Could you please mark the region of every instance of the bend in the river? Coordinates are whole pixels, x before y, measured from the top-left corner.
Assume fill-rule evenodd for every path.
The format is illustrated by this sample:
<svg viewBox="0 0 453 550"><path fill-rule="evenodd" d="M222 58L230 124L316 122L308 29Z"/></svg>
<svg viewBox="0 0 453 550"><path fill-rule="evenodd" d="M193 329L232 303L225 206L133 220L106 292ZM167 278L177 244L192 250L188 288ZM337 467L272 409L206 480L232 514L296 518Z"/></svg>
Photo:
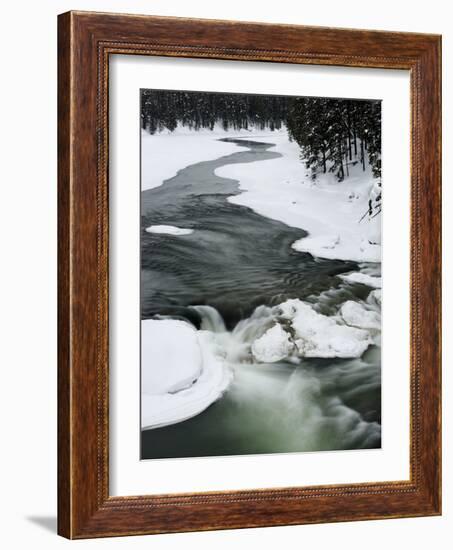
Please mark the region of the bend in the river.
<svg viewBox="0 0 453 550"><path fill-rule="evenodd" d="M227 197L240 193L238 180L221 177L215 174L215 169L229 164L261 162L283 156L272 149L275 144L249 140L229 138L225 140L249 148L214 160L196 163L180 170L175 176L167 180L159 187L142 192L141 208L142 220L141 258L142 276L142 318L149 318L157 314L193 318L193 311L187 308L191 305L211 305L220 312L228 327L232 328L241 318L248 317L258 305L274 305L290 298L305 298L339 285L339 281L335 275L355 268L356 263L315 258L309 254L296 252L290 247L294 241L306 236L306 232L262 216L246 207L229 203ZM146 227L159 224L172 225L195 230L192 234L180 237L145 232Z"/></svg>

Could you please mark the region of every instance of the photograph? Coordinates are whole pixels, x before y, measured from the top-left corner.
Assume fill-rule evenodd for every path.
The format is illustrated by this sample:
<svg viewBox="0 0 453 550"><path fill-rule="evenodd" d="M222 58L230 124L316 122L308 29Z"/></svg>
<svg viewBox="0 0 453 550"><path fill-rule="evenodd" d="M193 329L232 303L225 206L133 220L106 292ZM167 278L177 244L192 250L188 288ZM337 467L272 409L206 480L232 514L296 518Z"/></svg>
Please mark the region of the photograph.
<svg viewBox="0 0 453 550"><path fill-rule="evenodd" d="M141 169L141 459L199 457L381 448L381 224L382 196L381 173L381 100L141 89L140 93Z"/></svg>
<svg viewBox="0 0 453 550"><path fill-rule="evenodd" d="M359 2L254 2L156 1L45 0L41 2L7 2L3 5L2 114L2 298L2 470L1 489L2 547L6 550L71 550L114 549L145 550L283 550L304 545L319 550L389 550L401 543L411 550L452 550L453 527L453 412L453 345L448 333L453 320L453 220L447 208L453 197L453 164L442 143L453 144L453 111L447 98L453 94L453 27L448 3Z"/></svg>

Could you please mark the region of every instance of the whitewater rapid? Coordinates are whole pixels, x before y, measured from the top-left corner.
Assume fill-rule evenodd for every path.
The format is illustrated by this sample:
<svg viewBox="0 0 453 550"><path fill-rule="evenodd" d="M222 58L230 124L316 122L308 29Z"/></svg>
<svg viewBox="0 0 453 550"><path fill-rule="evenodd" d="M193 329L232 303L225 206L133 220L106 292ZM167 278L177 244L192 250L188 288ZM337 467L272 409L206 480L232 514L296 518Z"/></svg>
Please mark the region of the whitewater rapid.
<svg viewBox="0 0 453 550"><path fill-rule="evenodd" d="M338 358L285 356L268 363L254 353L252 346L277 325L281 307L258 306L250 317L241 321L229 332L219 312L211 306L199 305L190 307L198 318L198 330L187 321L186 324L201 343L204 361L190 385L181 391L155 396L155 414L151 440L160 441L165 431L179 435L171 444L172 452L178 454L176 442L185 434L184 439L199 440L210 417L219 430L216 434L216 441L223 436L229 440L234 432L249 441L248 447L240 452L283 452L376 447L380 445L380 407L377 396L370 400L365 396L380 392L380 362L379 331L375 326L368 329L374 338L365 352L347 360ZM339 313L344 305L342 299L350 286L358 283L344 282L339 289L330 289L319 299L323 310L335 311L340 323ZM370 289L367 301L355 302L369 313L378 315L380 308L375 289ZM184 359L180 364L191 366L189 345L179 348ZM203 456L220 452L215 444L211 453L201 445ZM154 455L161 456L162 450L155 445ZM356 324L368 322L365 314ZM226 454L231 454L237 447L237 441ZM177 339L177 332L172 330L170 336ZM144 411L148 404L146 397L143 403ZM162 318L153 323L166 323ZM166 321L172 323L185 323L181 321Z"/></svg>

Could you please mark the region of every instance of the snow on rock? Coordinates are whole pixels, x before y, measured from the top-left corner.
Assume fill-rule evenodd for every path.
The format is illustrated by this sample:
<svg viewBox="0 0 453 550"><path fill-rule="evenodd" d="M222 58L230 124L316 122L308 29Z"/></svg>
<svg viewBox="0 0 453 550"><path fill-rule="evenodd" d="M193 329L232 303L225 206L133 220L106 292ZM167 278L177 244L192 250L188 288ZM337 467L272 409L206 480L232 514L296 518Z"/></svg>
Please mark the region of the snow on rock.
<svg viewBox="0 0 453 550"><path fill-rule="evenodd" d="M358 272L352 272L354 273L339 275L340 278L348 282L354 283L358 283L366 285L372 288L382 288L382 281L381 277L374 277L364 273Z"/></svg>
<svg viewBox="0 0 453 550"><path fill-rule="evenodd" d="M142 429L150 429L173 424L195 416L207 408L223 394L232 380L232 372L226 365L223 354L216 341L215 335L206 331L198 331L187 322L175 320L144 320L142 326Z"/></svg>
<svg viewBox="0 0 453 550"><path fill-rule="evenodd" d="M367 309L360 303L352 301L347 301L341 306L340 313L346 324L350 326L371 330L380 330L381 326L381 316L375 311L371 311Z"/></svg>
<svg viewBox="0 0 453 550"><path fill-rule="evenodd" d="M254 341L251 348L253 355L257 361L264 363L271 363L283 360L291 354L294 348L294 343L290 341L290 335L283 329L281 325L278 323L266 331L264 335Z"/></svg>
<svg viewBox="0 0 453 550"><path fill-rule="evenodd" d="M336 318L322 315L313 310L311 306L299 300L290 300L291 307L296 310L290 324L295 331L295 343L300 357L320 357L331 358L335 357L346 358L360 357L372 342L369 333L363 330L339 324Z"/></svg>
<svg viewBox="0 0 453 550"><path fill-rule="evenodd" d="M148 233L163 234L178 236L193 234L193 229L189 229L179 228L175 226L167 225L153 225L145 229Z"/></svg>
<svg viewBox="0 0 453 550"><path fill-rule="evenodd" d="M316 312L310 305L298 299L290 299L275 308L277 324L252 343L252 354L258 362L268 362L297 357L320 358L359 358L373 341L369 332L360 328L350 326L343 324L341 318L326 316Z"/></svg>

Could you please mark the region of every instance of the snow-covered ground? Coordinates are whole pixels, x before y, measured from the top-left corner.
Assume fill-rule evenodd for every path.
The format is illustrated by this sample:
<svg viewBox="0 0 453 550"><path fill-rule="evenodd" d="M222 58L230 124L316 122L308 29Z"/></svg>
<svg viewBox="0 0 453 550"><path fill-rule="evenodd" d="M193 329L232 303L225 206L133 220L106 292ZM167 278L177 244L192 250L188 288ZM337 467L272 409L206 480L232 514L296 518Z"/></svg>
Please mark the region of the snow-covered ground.
<svg viewBox="0 0 453 550"><path fill-rule="evenodd" d="M256 132L249 138L264 139L277 145L271 150L281 153L282 157L253 163L222 166L215 171L217 175L239 180L240 188L243 192L239 195L228 197L230 202L250 207L257 213L307 231L310 235L293 243L293 249L302 252L307 252L322 258L350 260L362 262L381 262L380 229L380 215L370 221L367 216L360 221L367 209L370 196L377 191L377 184L368 167L365 173L359 163L349 167L350 175L342 182L338 182L333 174L320 174L314 182L300 159L300 148L296 143L289 141L286 132Z"/></svg>
<svg viewBox="0 0 453 550"><path fill-rule="evenodd" d="M142 190L152 189L161 185L165 180L175 176L178 171L188 166L199 162L212 160L242 150L236 144L218 141L223 138L240 137L251 137L254 133L247 130L225 131L219 124L212 130L202 128L196 131L180 125L172 132L165 130L152 135L143 129L141 135L141 186Z"/></svg>
<svg viewBox="0 0 453 550"><path fill-rule="evenodd" d="M142 325L142 429L156 428L182 421L199 414L220 397L232 381L232 373L215 340L215 336L207 331L198 331L187 322L176 320L143 320Z"/></svg>

